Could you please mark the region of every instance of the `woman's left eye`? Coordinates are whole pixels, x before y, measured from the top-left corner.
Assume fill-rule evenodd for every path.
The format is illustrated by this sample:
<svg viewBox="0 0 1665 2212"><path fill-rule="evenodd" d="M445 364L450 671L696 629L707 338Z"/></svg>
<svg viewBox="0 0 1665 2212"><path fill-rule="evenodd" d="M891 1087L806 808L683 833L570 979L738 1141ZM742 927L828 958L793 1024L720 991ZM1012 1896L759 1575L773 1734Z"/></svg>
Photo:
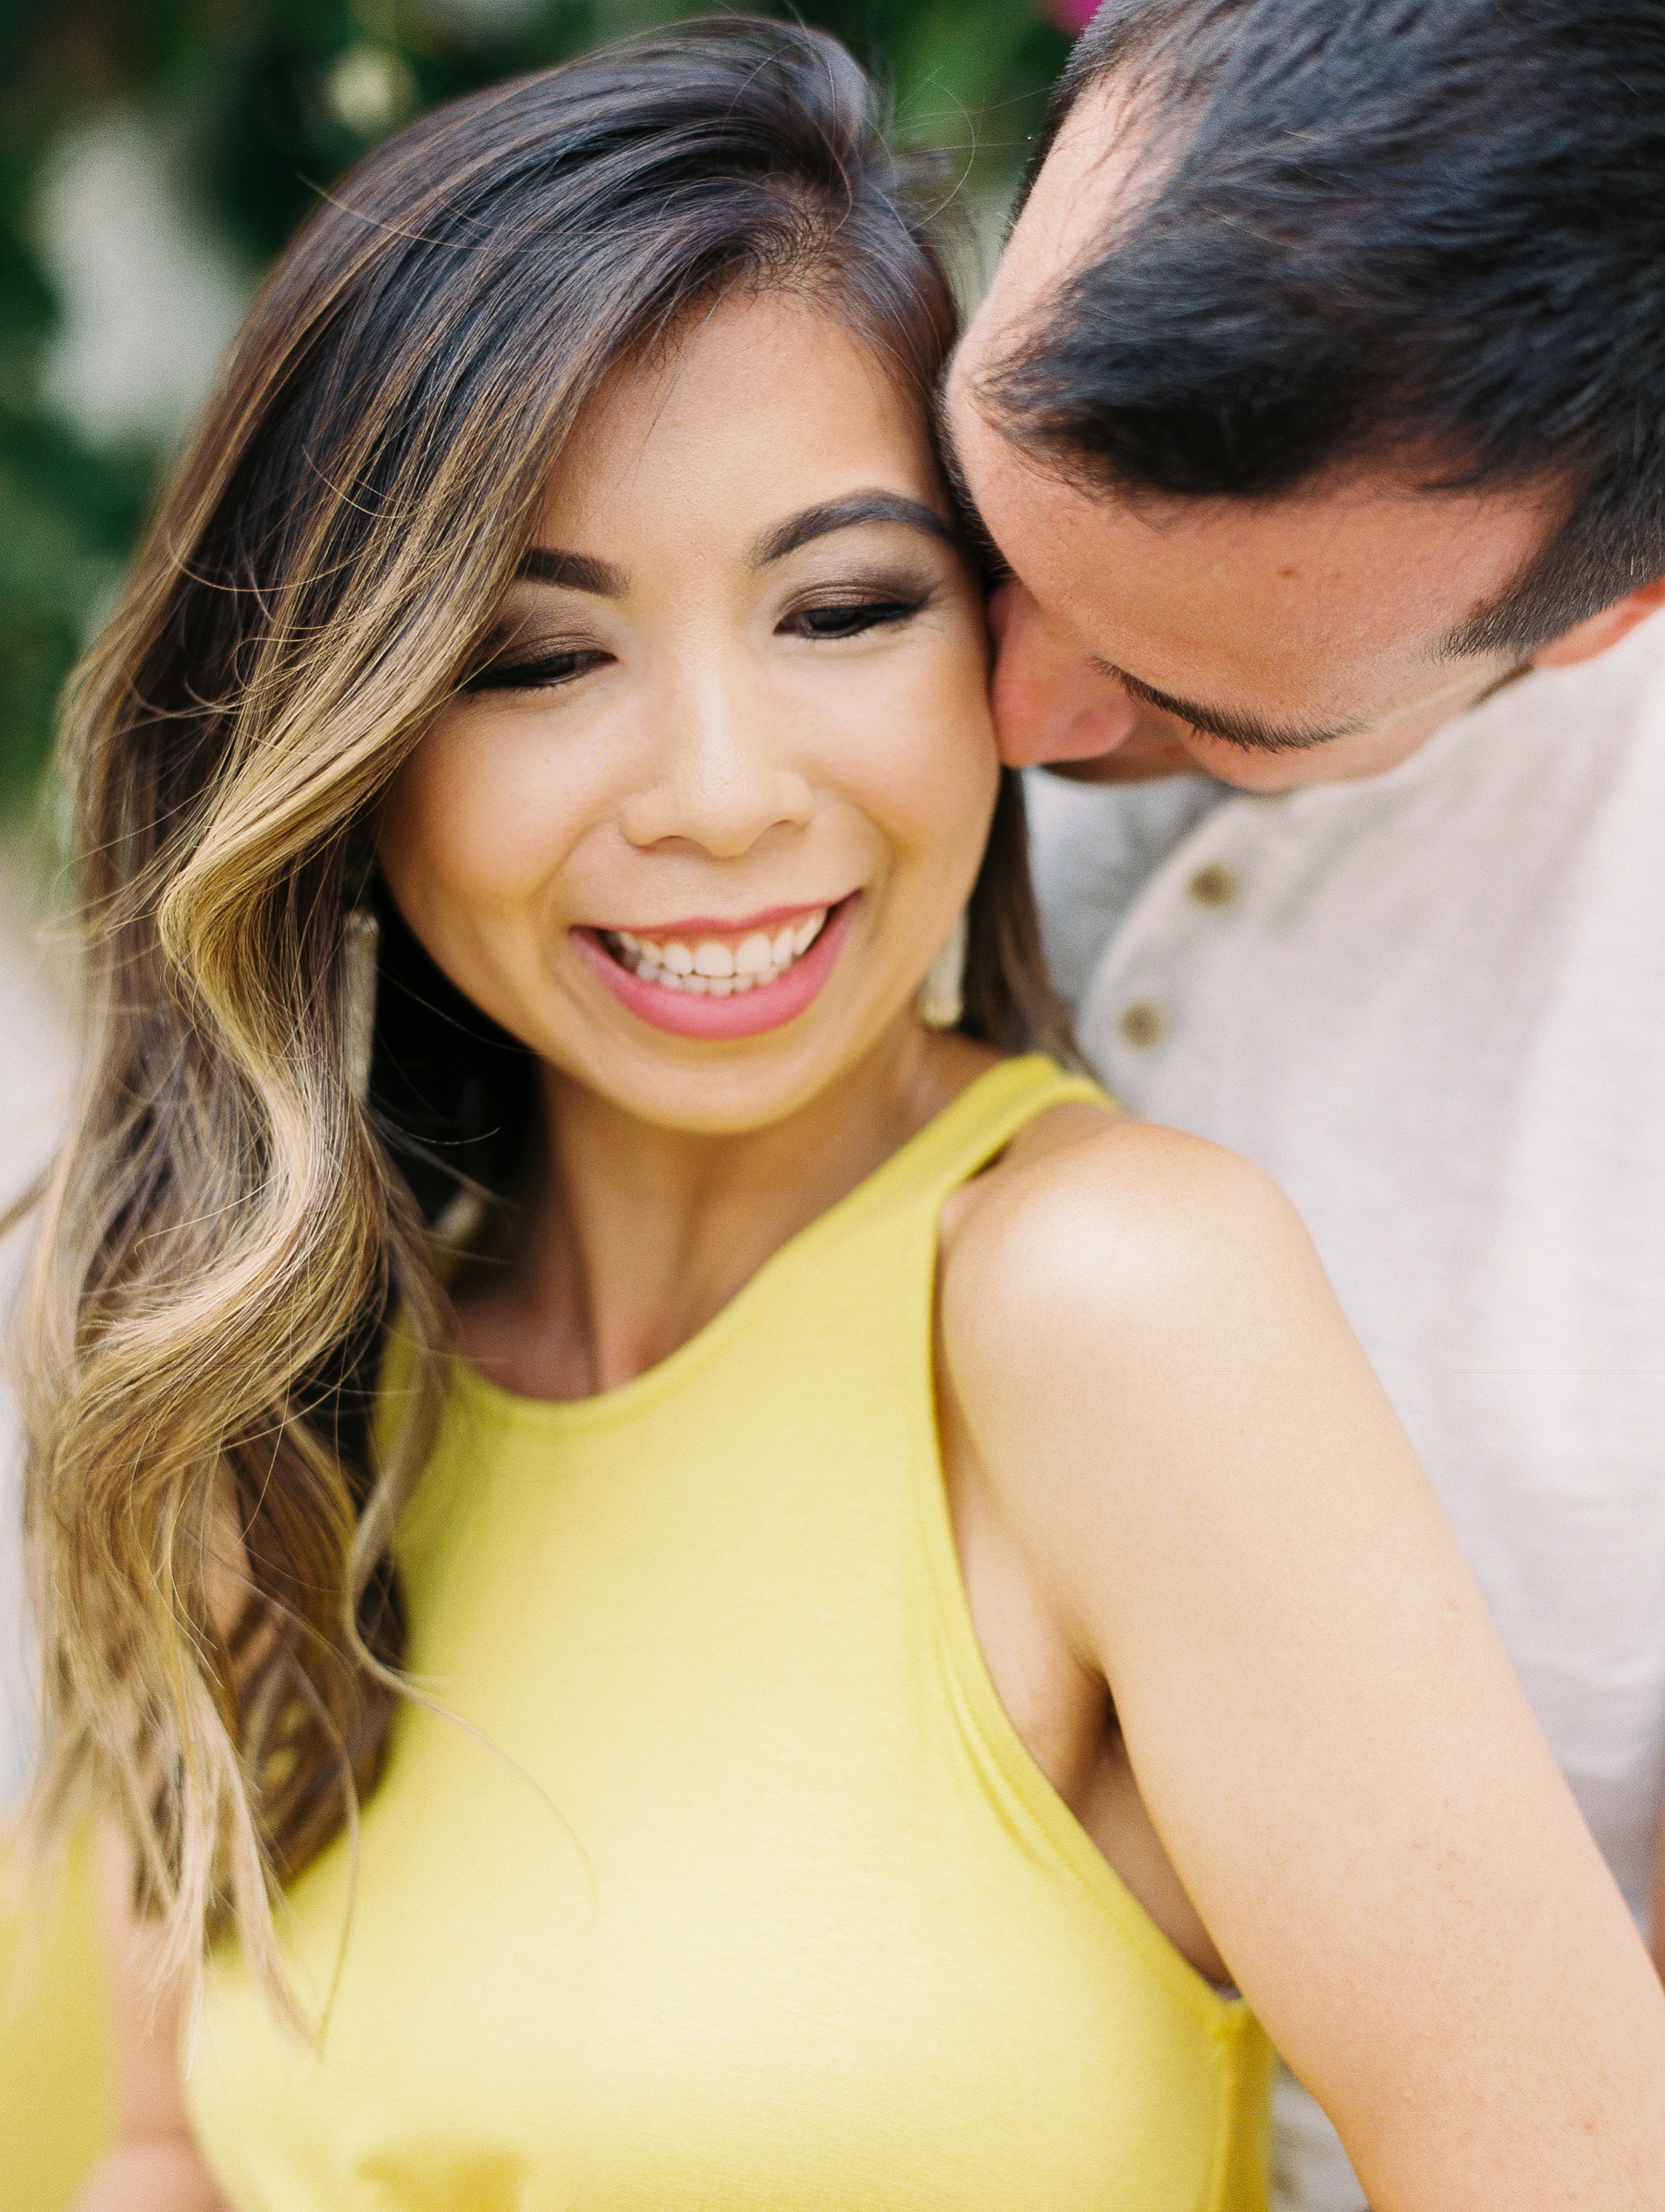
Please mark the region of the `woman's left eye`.
<svg viewBox="0 0 1665 2212"><path fill-rule="evenodd" d="M897 625L917 614L924 605L927 594L905 599L893 598L859 599L802 607L786 616L777 627L780 632L818 640L834 640L856 636L878 627Z"/></svg>

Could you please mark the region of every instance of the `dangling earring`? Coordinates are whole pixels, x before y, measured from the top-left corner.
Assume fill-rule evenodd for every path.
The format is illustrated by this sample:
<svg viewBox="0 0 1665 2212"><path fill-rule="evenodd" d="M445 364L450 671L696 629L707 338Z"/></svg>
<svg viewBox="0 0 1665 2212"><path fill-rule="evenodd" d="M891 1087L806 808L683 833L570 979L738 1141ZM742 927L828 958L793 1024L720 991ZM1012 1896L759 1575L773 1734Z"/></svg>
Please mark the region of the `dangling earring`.
<svg viewBox="0 0 1665 2212"><path fill-rule="evenodd" d="M340 1022L345 1062L352 1094L361 1106L368 1099L376 1018L379 921L373 908L360 905L348 912L344 926L340 998Z"/></svg>
<svg viewBox="0 0 1665 2212"><path fill-rule="evenodd" d="M962 911L916 994L916 1008L922 1022L931 1030L945 1031L957 1027L964 1015L963 983L968 936L967 914Z"/></svg>

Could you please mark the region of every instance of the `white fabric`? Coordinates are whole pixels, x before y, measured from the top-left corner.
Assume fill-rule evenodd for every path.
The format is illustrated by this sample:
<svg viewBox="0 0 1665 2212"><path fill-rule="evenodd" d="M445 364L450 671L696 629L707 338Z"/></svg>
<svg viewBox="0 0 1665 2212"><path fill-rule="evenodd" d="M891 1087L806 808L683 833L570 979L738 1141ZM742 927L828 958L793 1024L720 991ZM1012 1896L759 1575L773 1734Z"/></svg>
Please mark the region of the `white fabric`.
<svg viewBox="0 0 1665 2212"><path fill-rule="evenodd" d="M1301 1207L1347 1311L1423 1456L1548 1738L1639 1922L1644 1920L1665 1789L1665 618L1656 617L1609 655L1575 670L1535 673L1456 721L1402 766L1376 779L1255 798L1196 779L1116 790L1030 776L1031 815L1048 945L1090 1059L1131 1111L1222 1141L1267 1168ZM1315 2212L1363 2204L1314 2108L1280 2095L1284 2202Z"/></svg>

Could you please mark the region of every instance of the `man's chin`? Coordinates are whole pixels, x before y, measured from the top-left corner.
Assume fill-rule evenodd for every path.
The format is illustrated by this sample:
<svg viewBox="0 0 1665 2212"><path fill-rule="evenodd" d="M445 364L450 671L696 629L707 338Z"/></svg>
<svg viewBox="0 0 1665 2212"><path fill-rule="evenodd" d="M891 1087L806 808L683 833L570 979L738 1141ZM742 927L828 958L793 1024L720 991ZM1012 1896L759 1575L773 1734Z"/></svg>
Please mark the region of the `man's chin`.
<svg viewBox="0 0 1665 2212"><path fill-rule="evenodd" d="M1167 732L1136 730L1112 751L1092 757L1054 760L1044 763L1049 772L1061 777L1093 784L1129 784L1183 775L1211 774L1215 772L1191 754L1181 741Z"/></svg>

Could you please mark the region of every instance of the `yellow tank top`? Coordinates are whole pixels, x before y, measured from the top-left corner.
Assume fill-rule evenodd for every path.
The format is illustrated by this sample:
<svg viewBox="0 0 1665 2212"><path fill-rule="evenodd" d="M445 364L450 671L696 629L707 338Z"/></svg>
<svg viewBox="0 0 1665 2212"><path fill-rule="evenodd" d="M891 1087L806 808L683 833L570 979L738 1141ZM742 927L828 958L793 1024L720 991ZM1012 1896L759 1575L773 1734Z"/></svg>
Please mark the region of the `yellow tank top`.
<svg viewBox="0 0 1665 2212"><path fill-rule="evenodd" d="M578 1403L523 1401L459 1366L434 1457L402 1533L413 1675L454 1717L405 1708L384 1780L364 1812L355 1881L344 1839L292 1886L282 1937L302 2001L329 2010L317 2054L275 2023L234 1948L214 1959L188 2081L198 2137L238 2212L1247 2212L1262 2207L1269 2049L1246 2008L1207 1986L1136 1904L1033 1763L995 1696L972 1632L945 1504L931 1398L933 1279L940 1206L1037 1112L1095 1091L1035 1057L994 1067L857 1189L781 1250L697 1337L628 1386Z"/></svg>

